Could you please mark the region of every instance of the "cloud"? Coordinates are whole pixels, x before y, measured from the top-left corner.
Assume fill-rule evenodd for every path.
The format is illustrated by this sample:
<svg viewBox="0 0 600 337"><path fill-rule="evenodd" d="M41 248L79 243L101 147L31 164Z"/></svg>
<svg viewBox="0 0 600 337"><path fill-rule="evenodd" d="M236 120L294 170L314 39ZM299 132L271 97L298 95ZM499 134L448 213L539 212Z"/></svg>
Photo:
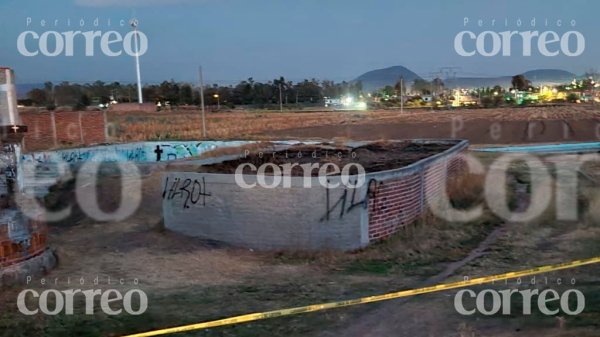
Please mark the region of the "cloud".
<svg viewBox="0 0 600 337"><path fill-rule="evenodd" d="M208 0L75 0L75 4L80 6L91 7L138 7L159 6L163 5L184 4L188 4L203 3Z"/></svg>

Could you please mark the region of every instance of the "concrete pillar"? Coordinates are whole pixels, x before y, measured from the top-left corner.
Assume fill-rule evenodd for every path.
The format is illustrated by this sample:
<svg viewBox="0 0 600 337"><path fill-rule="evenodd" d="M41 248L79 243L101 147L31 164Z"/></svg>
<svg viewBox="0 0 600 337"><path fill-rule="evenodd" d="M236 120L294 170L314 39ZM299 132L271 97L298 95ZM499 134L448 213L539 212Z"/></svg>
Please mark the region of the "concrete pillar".
<svg viewBox="0 0 600 337"><path fill-rule="evenodd" d="M56 125L56 119L55 112L53 111L50 112L51 125L52 129L53 145L56 149L58 146L57 132Z"/></svg>
<svg viewBox="0 0 600 337"><path fill-rule="evenodd" d="M104 111L103 109L103 114L104 130L105 142L109 143L109 135L108 122L107 113L107 109L105 109Z"/></svg>
<svg viewBox="0 0 600 337"><path fill-rule="evenodd" d="M80 136L80 140L81 144L85 144L84 136L83 134L82 117L82 113L80 110L78 113L78 120Z"/></svg>
<svg viewBox="0 0 600 337"><path fill-rule="evenodd" d="M14 74L12 70L13 69L0 67L0 125L13 126L20 125L20 120L17 109L17 97L14 82Z"/></svg>

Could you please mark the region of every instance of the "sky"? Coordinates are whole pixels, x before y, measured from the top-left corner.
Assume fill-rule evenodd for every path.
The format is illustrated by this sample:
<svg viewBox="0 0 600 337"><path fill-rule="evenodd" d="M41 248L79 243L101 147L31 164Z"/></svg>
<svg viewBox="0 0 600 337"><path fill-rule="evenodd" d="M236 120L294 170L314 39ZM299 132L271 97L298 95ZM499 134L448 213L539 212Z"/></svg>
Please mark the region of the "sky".
<svg viewBox="0 0 600 337"><path fill-rule="evenodd" d="M600 1L586 0L557 1L553 0L505 0L499 1L435 0L423 1L375 0L60 0L1 0L0 5L0 66L14 67L18 83L37 83L47 81L91 82L95 80L129 82L135 82L135 62L133 57L124 53L119 56L107 56L102 53L99 38L94 45L94 56L84 56L85 40L74 38L74 56L22 55L16 47L19 36L29 30L40 35L45 32L91 31L128 33L132 27L119 25L120 20L128 21L134 15L139 21L139 29L148 37L148 50L140 59L143 83L153 83L169 80L198 82L198 65L203 67L205 83L232 84L251 77L258 81L266 81L281 76L294 81L311 78L336 80L351 80L367 71L401 64L425 78L433 77L444 67L455 67L456 75L473 77L509 75L540 68L559 68L581 74L591 68L600 69ZM554 31L560 36L571 30L580 32L585 39L585 49L579 56L544 56L539 53L536 41L532 45L532 56L523 56L519 40L513 46L510 56L460 56L454 48L454 37L464 29L479 34L484 31ZM28 36L27 50L40 49L39 41ZM536 27L529 26L534 17L536 21ZM464 44L474 50L474 42ZM561 20L562 26L556 27L556 20ZM118 42L113 49L123 49ZM484 27L476 25L481 18ZM99 26L92 25L97 17ZM496 20L495 26L491 27L491 20ZM40 20L47 20L43 28Z"/></svg>

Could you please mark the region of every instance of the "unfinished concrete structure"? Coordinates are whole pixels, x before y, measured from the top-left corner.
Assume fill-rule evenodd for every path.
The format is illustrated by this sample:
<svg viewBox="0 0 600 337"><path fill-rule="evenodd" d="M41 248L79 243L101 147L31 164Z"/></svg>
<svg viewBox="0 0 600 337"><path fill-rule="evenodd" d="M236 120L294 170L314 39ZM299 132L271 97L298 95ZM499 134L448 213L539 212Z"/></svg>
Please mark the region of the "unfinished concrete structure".
<svg viewBox="0 0 600 337"><path fill-rule="evenodd" d="M242 188L236 183L234 174L199 173L193 172L166 172L163 178L163 212L166 228L184 234L218 241L237 246L268 250L288 249L299 250L352 250L364 247L370 243L392 235L422 215L427 208L427 199L436 198L442 191L447 177L463 170L464 162L461 155L468 147L468 141L446 140L413 140L412 142L423 144L432 143L448 145L447 149L406 166L366 174L366 182L361 188L351 189L341 184L336 188L325 188L319 182L317 177L312 177L309 189L304 183L304 177L291 177L291 186ZM257 183L257 175L244 175L243 180L250 185ZM329 176L330 183L341 182L341 176ZM273 176L264 176L269 185ZM351 176L349 180L355 180L357 176Z"/></svg>
<svg viewBox="0 0 600 337"><path fill-rule="evenodd" d="M33 219L26 217L21 210L17 208L15 199L19 192L20 180L19 164L21 147L24 133L28 130L20 121L17 106L13 71L8 68L0 67L0 201L0 286L24 281L26 275L33 275L43 272L54 265L55 261L53 254L47 249L47 228L41 217Z"/></svg>

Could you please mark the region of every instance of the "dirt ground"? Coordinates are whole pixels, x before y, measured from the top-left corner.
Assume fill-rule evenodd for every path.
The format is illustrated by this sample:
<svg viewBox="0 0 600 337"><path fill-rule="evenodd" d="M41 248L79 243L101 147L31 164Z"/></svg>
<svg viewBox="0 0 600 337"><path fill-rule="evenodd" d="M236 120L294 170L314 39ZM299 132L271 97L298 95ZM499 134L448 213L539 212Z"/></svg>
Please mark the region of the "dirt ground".
<svg viewBox="0 0 600 337"><path fill-rule="evenodd" d="M24 316L16 308L16 296L24 287L5 289L0 293L0 336L113 336L217 319L233 315L347 299L419 287L432 281L443 282L510 271L600 255L600 194L598 190L600 165L587 165L581 178L580 198L583 205L578 222L557 221L552 206L540 217L526 223L507 224L487 209L475 222L449 223L434 217L425 217L391 239L352 253L262 252L226 246L210 241L185 237L163 229L161 209L161 166L145 172L141 193L133 189L127 180L106 176L98 185L98 198L103 210L114 209L122 199L142 195L141 206L134 215L122 221L102 222L87 217L75 205L69 220L50 224L50 245L57 251L59 266L46 275L47 284L36 278L25 287L36 289L143 289L149 296L149 310L140 316L107 316L97 309L93 316L81 314L84 303L77 301L78 315ZM264 112L230 112L210 114L208 118L209 138L258 139L307 138L370 140L414 138L466 138L475 144L503 144L598 140L599 107L569 105L557 107L444 111L416 110L401 114L397 111L268 113ZM600 269L595 265L544 275L551 283L538 286L562 290L566 288L552 283L559 279L577 279L576 288L586 295L586 308L583 314L574 317L562 315L546 316L537 311L528 316L519 314L521 303L510 304L517 314L486 316L479 314L464 316L457 313L453 304L455 290L406 299L266 320L184 334L179 336L450 336L455 337L512 336L588 337L600 335ZM124 141L150 139L199 139L199 115L187 113L149 114L113 114L110 118L115 130L115 140ZM458 204L482 202L481 177L468 176L449 191ZM57 189L49 199L56 208L75 203L72 186L66 184L63 190ZM517 167L516 180L527 186L525 168ZM476 154L487 165L497 158L497 154ZM493 285L498 290L525 284ZM379 162L375 150L372 163Z"/></svg>
<svg viewBox="0 0 600 337"><path fill-rule="evenodd" d="M35 279L26 287L40 290L73 288L82 277L86 283L75 287L83 289L143 289L149 296L149 310L141 316L106 316L98 310L94 315L23 316L17 312L15 301L21 287L3 290L0 296L0 336L113 336L255 312L359 297L418 287L433 281L442 282L503 272L600 255L600 208L597 184L583 178L581 194L585 204L578 222L557 222L551 208L543 216L528 223L506 224L488 211L475 221L466 223L448 223L434 217L426 217L389 240L352 253L261 252L225 246L199 239L185 237L162 229L160 187L161 170L157 169L146 173L143 180L141 208L131 218L116 222L99 222L83 216L76 209L71 219L50 226L50 241L59 258L59 266L47 275L50 286ZM189 333L180 336L472 336L525 336L578 337L597 336L600 319L600 271L595 265L546 275L549 280L577 278L577 288L586 295L586 309L583 315L573 317L533 315L460 316L453 307L454 291L418 296L406 301L398 300L267 320ZM107 176L98 184L101 207L107 210L118 204L122 184L128 199L134 193L127 180ZM482 201L481 177L470 176L450 184L462 187L450 192L454 199L468 205ZM73 198L67 187L57 198L63 205ZM487 165L497 157L492 154L482 154L478 157ZM527 175L521 172L515 179L527 184ZM595 172L596 166L588 166L585 173ZM520 310L519 303L513 303L513 310ZM98 276L100 285L91 283ZM80 311L84 304L77 302ZM124 279L123 286L116 279Z"/></svg>
<svg viewBox="0 0 600 337"><path fill-rule="evenodd" d="M577 141L597 141L600 137L600 105L568 104L559 106L450 110L408 109L402 113L398 110L302 112L234 111L207 114L207 137L211 139L252 139L315 138L331 140L333 138L367 140L423 138L458 138L467 139L473 144L505 144ZM180 112L136 113L109 113L110 133L114 141L156 140L167 139L202 139L200 113L196 111Z"/></svg>

